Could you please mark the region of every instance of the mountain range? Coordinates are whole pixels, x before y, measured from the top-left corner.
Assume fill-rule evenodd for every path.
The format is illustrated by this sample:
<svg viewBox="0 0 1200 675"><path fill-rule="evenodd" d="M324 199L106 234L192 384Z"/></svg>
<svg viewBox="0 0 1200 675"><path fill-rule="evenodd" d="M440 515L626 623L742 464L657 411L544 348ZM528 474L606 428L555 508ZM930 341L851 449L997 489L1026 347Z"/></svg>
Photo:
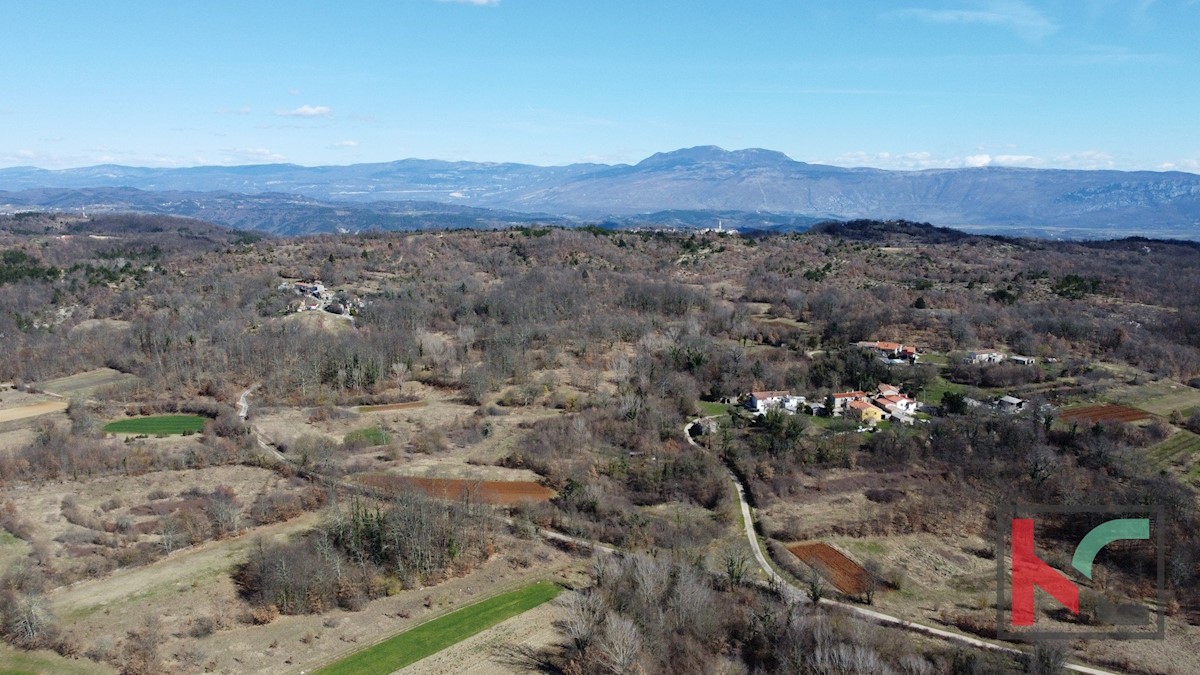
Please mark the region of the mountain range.
<svg viewBox="0 0 1200 675"><path fill-rule="evenodd" d="M453 162L409 159L385 163L308 167L289 164L152 168L105 165L57 171L23 167L0 169L0 205L17 208L136 210L196 217L242 228L289 234L324 231L445 227L497 227L532 223L565 224L603 223L613 226L731 227L745 229L802 229L819 220L904 219L977 231L1082 238L1139 235L1200 239L1200 176L1182 172L1063 170L994 167L905 171L838 167L796 161L781 153L762 149L727 151L710 145L653 155L634 165L577 164L549 167L510 163Z"/></svg>

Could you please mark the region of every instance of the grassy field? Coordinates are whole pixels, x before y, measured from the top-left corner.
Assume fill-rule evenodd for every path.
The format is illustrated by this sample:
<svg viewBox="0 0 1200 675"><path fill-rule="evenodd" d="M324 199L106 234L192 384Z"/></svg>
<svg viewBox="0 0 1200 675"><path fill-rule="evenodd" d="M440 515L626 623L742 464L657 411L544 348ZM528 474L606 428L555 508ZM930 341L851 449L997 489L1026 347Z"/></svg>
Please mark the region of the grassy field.
<svg viewBox="0 0 1200 675"><path fill-rule="evenodd" d="M939 376L927 387L919 394L919 400L930 405L940 405L942 400L943 395L947 392L963 392L966 388L962 385L952 383Z"/></svg>
<svg viewBox="0 0 1200 675"><path fill-rule="evenodd" d="M513 592L505 593L455 611L406 631L317 671L320 675L369 674L386 675L459 642L473 635L553 599L563 589L552 582L543 581Z"/></svg>
<svg viewBox="0 0 1200 675"><path fill-rule="evenodd" d="M82 659L68 659L49 651L28 652L15 649L5 644L0 644L0 675L32 674L81 675L108 673L116 673L113 669L105 665Z"/></svg>
<svg viewBox="0 0 1200 675"><path fill-rule="evenodd" d="M704 416L715 416L726 415L729 410L729 406L725 404L717 402L698 401L697 406Z"/></svg>
<svg viewBox="0 0 1200 675"><path fill-rule="evenodd" d="M1200 469L1200 464L1195 464L1195 459L1200 451L1200 436L1185 430L1180 430L1169 438L1155 446L1148 449L1146 455L1151 465L1156 467L1163 468L1170 466L1177 466L1189 476L1196 476Z"/></svg>
<svg viewBox="0 0 1200 675"><path fill-rule="evenodd" d="M182 434L186 432L198 432L203 429L205 418L197 415L160 415L114 421L104 427L105 432L155 435L164 434Z"/></svg>
<svg viewBox="0 0 1200 675"><path fill-rule="evenodd" d="M1128 388L1114 396L1117 402L1127 404L1157 415L1167 416L1173 411L1177 411L1186 416L1200 408L1200 389L1196 389L1181 383L1168 380L1161 381Z"/></svg>
<svg viewBox="0 0 1200 675"><path fill-rule="evenodd" d="M376 426L359 429L348 433L344 437L345 444L356 444L369 447L374 446L387 445L390 440L389 435L381 428Z"/></svg>

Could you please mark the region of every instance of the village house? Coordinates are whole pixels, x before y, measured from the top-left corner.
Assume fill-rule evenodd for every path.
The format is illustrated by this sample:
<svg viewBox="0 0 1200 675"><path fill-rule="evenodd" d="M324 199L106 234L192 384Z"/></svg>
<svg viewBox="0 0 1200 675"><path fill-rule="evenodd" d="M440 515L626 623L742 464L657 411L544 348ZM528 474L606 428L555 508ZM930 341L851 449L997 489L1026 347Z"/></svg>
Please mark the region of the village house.
<svg viewBox="0 0 1200 675"><path fill-rule="evenodd" d="M1034 365L1036 361L1035 357L1022 356L1018 355L1014 355L1009 358L1013 362L1022 365Z"/></svg>
<svg viewBox="0 0 1200 675"><path fill-rule="evenodd" d="M879 359L891 364L914 363L920 358L917 348L899 343L887 341L861 341L856 343L856 346L876 352Z"/></svg>
<svg viewBox="0 0 1200 675"><path fill-rule="evenodd" d="M747 408L758 414L764 414L770 410L780 408L791 413L795 413L801 405L805 403L805 397L791 395L789 391L754 391L747 396L745 404Z"/></svg>
<svg viewBox="0 0 1200 675"><path fill-rule="evenodd" d="M894 385L884 383L880 383L877 387L877 397L895 396L900 395L900 388Z"/></svg>
<svg viewBox="0 0 1200 675"><path fill-rule="evenodd" d="M881 409L872 404L862 400L855 400L848 403L848 414L853 416L862 422L867 424L874 425L882 420L884 413Z"/></svg>
<svg viewBox="0 0 1200 675"><path fill-rule="evenodd" d="M890 411L893 407L906 415L916 412L917 402L909 397L902 395L891 395L879 397L875 399L876 403L885 409Z"/></svg>
<svg viewBox="0 0 1200 675"><path fill-rule="evenodd" d="M965 359L966 363L979 365L980 364L1000 363L1007 359L1005 353L995 352L970 352Z"/></svg>
<svg viewBox="0 0 1200 675"><path fill-rule="evenodd" d="M832 394L833 404L832 410L830 411L833 416L837 416L845 412L850 404L857 401L862 402L867 402L868 396L864 391L849 391L847 392L841 392Z"/></svg>

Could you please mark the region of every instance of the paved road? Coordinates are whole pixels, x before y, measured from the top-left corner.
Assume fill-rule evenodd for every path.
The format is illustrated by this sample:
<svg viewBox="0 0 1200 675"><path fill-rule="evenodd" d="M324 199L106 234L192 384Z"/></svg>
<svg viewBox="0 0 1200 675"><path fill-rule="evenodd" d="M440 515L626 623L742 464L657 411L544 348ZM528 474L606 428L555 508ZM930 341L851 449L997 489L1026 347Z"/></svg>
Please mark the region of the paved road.
<svg viewBox="0 0 1200 675"><path fill-rule="evenodd" d="M1011 647L916 623L897 617L856 605L823 598L819 604L838 609L873 623L892 626L970 647L989 650L1015 656L1022 656L1024 652ZM777 588L782 589L786 598L802 602L810 602L807 594L776 573L765 557L755 533L753 515L746 497L746 491L740 479L726 466L726 471L735 485L741 506L745 531L759 566ZM1067 663L1064 668L1069 671L1089 675L1120 675L1114 672L1079 664ZM690 433L692 426L707 418L696 418L687 423L682 431L688 444L699 447Z"/></svg>

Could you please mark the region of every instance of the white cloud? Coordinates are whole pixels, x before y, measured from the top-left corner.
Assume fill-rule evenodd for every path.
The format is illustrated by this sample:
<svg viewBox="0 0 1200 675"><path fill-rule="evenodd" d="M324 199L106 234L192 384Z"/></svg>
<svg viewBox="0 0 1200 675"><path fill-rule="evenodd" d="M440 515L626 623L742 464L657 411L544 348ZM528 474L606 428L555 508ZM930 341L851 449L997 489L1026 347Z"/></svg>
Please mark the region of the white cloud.
<svg viewBox="0 0 1200 675"><path fill-rule="evenodd" d="M501 0L437 0L440 2L445 3L466 4L476 6L498 6Z"/></svg>
<svg viewBox="0 0 1200 675"><path fill-rule="evenodd" d="M991 162L996 165L1034 167L1042 164L1042 160L1036 156L1028 155L1017 155L1005 154L995 156Z"/></svg>
<svg viewBox="0 0 1200 675"><path fill-rule="evenodd" d="M967 156L964 161L965 165L969 167L976 167L974 168L989 166L992 162L992 157L987 154L978 154Z"/></svg>
<svg viewBox="0 0 1200 675"><path fill-rule="evenodd" d="M333 144L332 147L338 149L342 149L355 148L359 146L359 142L355 140L343 140Z"/></svg>
<svg viewBox="0 0 1200 675"><path fill-rule="evenodd" d="M279 116L302 117L308 118L321 117L332 117L332 109L327 106L315 106L306 104L290 110L278 110L274 113Z"/></svg>
<svg viewBox="0 0 1200 675"><path fill-rule="evenodd" d="M932 23L945 24L979 24L996 26L1012 30L1026 39L1040 40L1058 31L1058 26L1042 12L1021 0L976 0L969 8L947 9L913 8L901 10L897 14Z"/></svg>
<svg viewBox="0 0 1200 675"><path fill-rule="evenodd" d="M279 162L284 161L287 157L264 148L231 148L220 150L225 156L224 161L228 163L231 162Z"/></svg>
<svg viewBox="0 0 1200 675"><path fill-rule="evenodd" d="M1163 171L1181 171L1195 173L1200 173L1200 159L1184 159L1175 161L1162 163L1157 168Z"/></svg>

